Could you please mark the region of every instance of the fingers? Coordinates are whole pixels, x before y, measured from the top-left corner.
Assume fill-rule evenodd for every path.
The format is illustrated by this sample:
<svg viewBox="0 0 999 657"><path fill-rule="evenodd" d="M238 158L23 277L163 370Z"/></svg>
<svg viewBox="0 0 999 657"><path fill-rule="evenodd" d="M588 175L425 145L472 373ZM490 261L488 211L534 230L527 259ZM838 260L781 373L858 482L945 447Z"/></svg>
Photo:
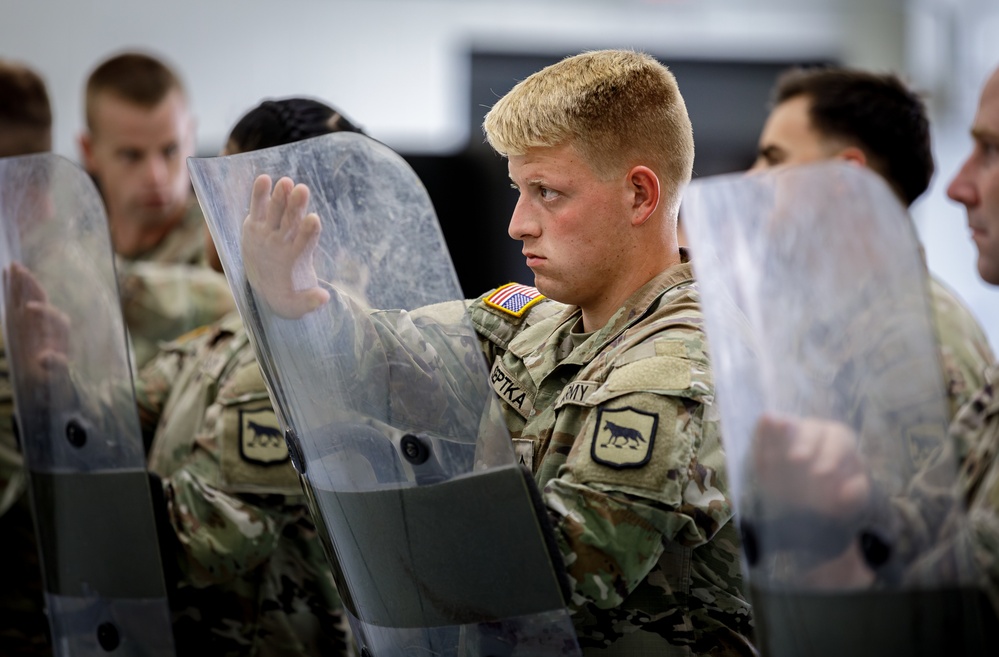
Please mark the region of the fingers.
<svg viewBox="0 0 999 657"><path fill-rule="evenodd" d="M319 239L322 227L320 217L315 213L309 213L299 222L298 229L293 236L293 245L296 250L303 251L316 243Z"/></svg>
<svg viewBox="0 0 999 657"><path fill-rule="evenodd" d="M292 190L294 186L290 178L284 177L279 180L274 186L267 209L265 222L266 226L274 230L279 230L282 224Z"/></svg>
<svg viewBox="0 0 999 657"><path fill-rule="evenodd" d="M5 274L5 281L13 306L20 306L32 301L47 302L47 295L44 289L35 277L27 268L18 263L13 262Z"/></svg>
<svg viewBox="0 0 999 657"><path fill-rule="evenodd" d="M256 178L252 187L249 214L246 221L261 224L265 221L267 214L267 204L271 190L271 179L267 174L262 174Z"/></svg>
<svg viewBox="0 0 999 657"><path fill-rule="evenodd" d="M294 186L289 195L286 209L281 218L279 229L285 236L285 239L294 240L296 231L300 226L306 214L307 207L309 202L310 194L308 187L303 184L299 184Z"/></svg>
<svg viewBox="0 0 999 657"><path fill-rule="evenodd" d="M844 516L854 512L864 504L870 492L870 481L853 432L850 428L838 423L814 419L786 420L770 416L762 416L758 423L753 438L753 463L765 492L780 506L797 507L835 516Z"/></svg>

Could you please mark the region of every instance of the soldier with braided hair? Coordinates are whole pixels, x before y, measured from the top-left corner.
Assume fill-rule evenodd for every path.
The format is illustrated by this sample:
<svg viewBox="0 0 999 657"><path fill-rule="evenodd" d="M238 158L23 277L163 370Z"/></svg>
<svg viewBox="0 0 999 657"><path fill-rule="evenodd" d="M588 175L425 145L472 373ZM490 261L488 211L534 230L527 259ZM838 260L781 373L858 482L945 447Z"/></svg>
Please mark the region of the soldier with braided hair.
<svg viewBox="0 0 999 657"><path fill-rule="evenodd" d="M259 369L240 318L234 311L216 323L199 328L169 343L141 370L136 382L136 395L144 437L149 445L149 470L162 482L161 526L168 528L164 553L175 578L171 601L178 654L246 655L337 655L350 653L347 625L339 608L339 599ZM240 119L230 133L224 152L230 154L265 148L342 130L361 131L322 101L300 98L264 101ZM206 244L208 262L219 262L210 236Z"/></svg>

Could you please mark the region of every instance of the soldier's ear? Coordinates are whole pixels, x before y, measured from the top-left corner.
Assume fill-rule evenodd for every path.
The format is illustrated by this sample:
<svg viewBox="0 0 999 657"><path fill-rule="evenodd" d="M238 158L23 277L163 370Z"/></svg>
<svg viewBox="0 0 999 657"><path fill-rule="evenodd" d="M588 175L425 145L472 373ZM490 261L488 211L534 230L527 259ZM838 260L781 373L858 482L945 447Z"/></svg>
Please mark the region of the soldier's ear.
<svg viewBox="0 0 999 657"><path fill-rule="evenodd" d="M838 152L835 156L836 158L844 160L849 163L855 164L861 166L868 166L868 159L865 152L861 148L854 146L849 146Z"/></svg>
<svg viewBox="0 0 999 657"><path fill-rule="evenodd" d="M637 226L644 224L655 211L660 202L661 190L659 178L651 169L645 166L640 165L632 168L629 173L628 180L632 197L632 225Z"/></svg>
<svg viewBox="0 0 999 657"><path fill-rule="evenodd" d="M93 141L90 132L86 131L79 135L78 139L78 143L81 155L82 162L85 168L89 173L94 174L95 168L93 154Z"/></svg>

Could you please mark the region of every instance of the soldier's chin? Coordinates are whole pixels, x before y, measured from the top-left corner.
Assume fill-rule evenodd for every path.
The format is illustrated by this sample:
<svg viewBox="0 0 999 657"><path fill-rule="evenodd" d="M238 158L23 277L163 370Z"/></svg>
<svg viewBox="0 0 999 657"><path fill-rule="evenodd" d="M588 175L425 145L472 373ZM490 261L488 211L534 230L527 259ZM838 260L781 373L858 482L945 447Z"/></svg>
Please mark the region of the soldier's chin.
<svg viewBox="0 0 999 657"><path fill-rule="evenodd" d="M986 283L999 286L999 262L995 259L986 257L980 250L977 266L980 276Z"/></svg>

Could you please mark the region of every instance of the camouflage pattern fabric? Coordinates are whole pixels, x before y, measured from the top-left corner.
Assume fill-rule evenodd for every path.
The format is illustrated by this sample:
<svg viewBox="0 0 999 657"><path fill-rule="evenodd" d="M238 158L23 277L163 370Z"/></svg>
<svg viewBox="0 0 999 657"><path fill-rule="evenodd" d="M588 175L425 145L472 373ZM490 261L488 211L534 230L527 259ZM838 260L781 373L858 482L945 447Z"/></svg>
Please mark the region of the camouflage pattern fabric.
<svg viewBox="0 0 999 657"><path fill-rule="evenodd" d="M194 194L192 193L182 222L153 247L140 255L131 259L148 262L176 264L205 265L206 261L204 252L206 223L200 206Z"/></svg>
<svg viewBox="0 0 999 657"><path fill-rule="evenodd" d="M48 625L44 611L42 575L29 500L26 490L27 483L21 451L14 429L14 413L11 381L2 336L0 336L0 538L0 608L0 655L14 657L52 655Z"/></svg>
<svg viewBox="0 0 999 657"><path fill-rule="evenodd" d="M131 260L115 257L124 318L131 338L136 369L140 368L157 353L159 342L172 339L197 327L216 321L235 307L224 275L210 269L205 263L205 221L199 205L193 195L182 223L152 249Z"/></svg>
<svg viewBox="0 0 999 657"><path fill-rule="evenodd" d="M176 570L176 585L170 595L178 654L287 656L349 654L348 633L332 578L256 362L238 315L231 314L216 324L199 329L165 346L162 352L144 368L135 387L144 437L151 440L149 469L162 479Z"/></svg>
<svg viewBox="0 0 999 657"><path fill-rule="evenodd" d="M987 338L977 321L959 298L942 283L931 275L929 288L934 324L940 348L946 382L951 418L955 415L985 383L985 371L995 360Z"/></svg>
<svg viewBox="0 0 999 657"><path fill-rule="evenodd" d="M573 334L580 322L580 310L545 300L519 318L478 300L468 309L493 372L489 378L499 398L521 462L532 469L546 501L574 590L571 607L580 641L586 655L753 655L751 611L743 591L738 538L728 492L718 421L712 410L713 392L697 290L684 252L684 263L664 272L636 292L602 329L588 335Z"/></svg>
<svg viewBox="0 0 999 657"><path fill-rule="evenodd" d="M532 470L547 504L574 591L570 606L580 642L586 655L754 655L752 618L742 587L739 538L733 522L717 418L712 409L713 392L696 286L684 251L684 263L666 271L638 290L603 328L587 336L572 332L580 320L580 310L546 299L504 311L495 291L471 302L447 302L411 311L368 311L332 288L331 303L345 304L335 315L369 319L339 324L337 340L353 343L353 352L334 376L346 399L343 405L367 422L385 421L398 428L414 425L446 437L478 415L481 385L468 376L483 355L492 369L487 381L497 396L520 463ZM479 340L454 339L465 332L449 330L464 321L468 312ZM302 357L311 344L280 345ZM421 404L411 403L406 391L419 387Z"/></svg>
<svg viewBox="0 0 999 657"><path fill-rule="evenodd" d="M999 364L994 364L984 372L985 384L958 413L949 427L949 440L938 448L902 495L890 496L877 489L867 515L869 527L882 527L893 542L891 558L875 572L879 582L895 588L904 582L909 587L939 586L940 582L972 583L983 587L999 616L999 458L999 396L996 392L999 381ZM958 469L955 488L955 463Z"/></svg>
<svg viewBox="0 0 999 657"><path fill-rule="evenodd" d="M971 547L977 565L985 576L987 590L999 615L999 394L999 364L994 364L985 373L986 383L960 411L951 426L950 433L954 439L960 466L959 479L968 519ZM961 568L960 564L935 565L936 567ZM923 483L931 478L925 477Z"/></svg>

